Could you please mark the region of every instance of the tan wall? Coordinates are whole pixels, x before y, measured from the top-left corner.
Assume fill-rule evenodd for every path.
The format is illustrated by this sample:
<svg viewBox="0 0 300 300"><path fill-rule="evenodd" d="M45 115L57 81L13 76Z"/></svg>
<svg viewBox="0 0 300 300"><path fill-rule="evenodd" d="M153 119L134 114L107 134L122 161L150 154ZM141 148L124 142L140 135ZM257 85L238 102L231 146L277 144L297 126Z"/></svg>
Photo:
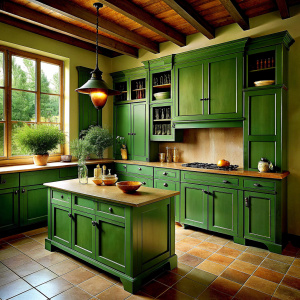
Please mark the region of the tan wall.
<svg viewBox="0 0 300 300"><path fill-rule="evenodd" d="M249 36L255 37L287 30L295 40L295 44L291 47L289 55L289 80L288 127L288 168L291 173L288 179L288 231L292 234L300 235L300 168L300 137L299 133L300 123L300 57L300 5L290 8L291 18L283 20L280 17L279 12L270 13L265 15L250 19L250 25L251 29L247 31L243 31L238 25L234 24L217 29L215 39L209 40L200 34L196 34L192 35L187 38L187 46L181 48L169 42L164 43L160 45L160 53L155 55L141 49L139 59L136 59L123 56L112 59L112 72L131 68L141 66L143 61L157 58L175 53L183 52ZM232 152L237 154L237 158L229 152L235 148L235 146L229 145L226 137L230 131L234 135L237 133L232 129L217 130L199 129L186 131L185 145L179 144L177 146L184 150L183 156L183 160L188 161L200 160L215 162L221 155L218 149L225 149L224 157L233 162L241 160L242 152L240 136L232 139L236 144L237 152ZM162 150L167 144L163 143L159 146ZM201 137L205 137L206 141Z"/></svg>

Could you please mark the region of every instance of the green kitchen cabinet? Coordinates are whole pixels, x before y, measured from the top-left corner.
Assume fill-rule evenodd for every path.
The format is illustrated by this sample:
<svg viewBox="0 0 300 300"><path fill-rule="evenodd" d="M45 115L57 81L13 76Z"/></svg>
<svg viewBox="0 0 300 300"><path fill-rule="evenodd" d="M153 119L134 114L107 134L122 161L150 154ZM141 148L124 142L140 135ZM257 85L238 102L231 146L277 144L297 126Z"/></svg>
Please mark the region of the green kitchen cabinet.
<svg viewBox="0 0 300 300"><path fill-rule="evenodd" d="M31 186L20 187L20 225L23 226L43 222L47 220L47 188L42 185L35 185Z"/></svg>
<svg viewBox="0 0 300 300"><path fill-rule="evenodd" d="M115 105L114 112L114 137L120 136L125 137L127 147L128 155L128 159L144 161L148 160L149 152L148 146L149 145L148 121L146 104L143 102L139 103L118 105ZM120 158L120 149L116 149L116 144L114 148L115 156Z"/></svg>
<svg viewBox="0 0 300 300"><path fill-rule="evenodd" d="M11 188L7 189L1 189L0 192L0 203L1 207L0 214L0 231L2 232L16 228L19 226L19 204L18 206L19 198L19 188Z"/></svg>
<svg viewBox="0 0 300 300"><path fill-rule="evenodd" d="M231 189L220 187L212 187L210 186L208 190L208 229L217 232L234 236L237 236L238 232L238 191L235 189Z"/></svg>
<svg viewBox="0 0 300 300"><path fill-rule="evenodd" d="M258 161L263 157L271 161L276 168L276 171L281 171L286 170L287 165L286 161L287 127L286 129L287 108L287 103L286 90L282 88L277 88L270 86L268 87L246 91L244 97L245 104L244 139L244 168L247 170L257 171Z"/></svg>

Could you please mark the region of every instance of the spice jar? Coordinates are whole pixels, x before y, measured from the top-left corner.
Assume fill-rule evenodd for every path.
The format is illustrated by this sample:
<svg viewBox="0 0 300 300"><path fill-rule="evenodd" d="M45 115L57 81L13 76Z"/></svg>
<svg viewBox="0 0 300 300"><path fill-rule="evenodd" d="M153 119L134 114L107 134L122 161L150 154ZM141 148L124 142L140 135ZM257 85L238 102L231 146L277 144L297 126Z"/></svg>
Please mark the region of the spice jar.
<svg viewBox="0 0 300 300"><path fill-rule="evenodd" d="M173 153L173 162L177 163L179 160L179 152L177 148L175 147L174 146Z"/></svg>
<svg viewBox="0 0 300 300"><path fill-rule="evenodd" d="M159 153L159 161L161 162L165 162L166 156L166 154L164 153Z"/></svg>
<svg viewBox="0 0 300 300"><path fill-rule="evenodd" d="M167 163L171 163L172 161L172 149L170 147L166 147L166 161Z"/></svg>

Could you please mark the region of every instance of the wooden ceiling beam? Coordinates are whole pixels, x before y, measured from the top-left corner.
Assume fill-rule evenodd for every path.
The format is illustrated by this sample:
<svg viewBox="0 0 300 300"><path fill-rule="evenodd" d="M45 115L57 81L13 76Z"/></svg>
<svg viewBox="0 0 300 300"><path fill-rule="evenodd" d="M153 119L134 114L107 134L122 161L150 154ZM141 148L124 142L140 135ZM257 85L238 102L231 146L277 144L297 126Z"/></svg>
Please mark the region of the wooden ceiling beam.
<svg viewBox="0 0 300 300"><path fill-rule="evenodd" d="M207 37L209 39L213 39L215 36L215 31L213 27L207 22L202 18L200 16L196 10L187 2L183 0L163 0L165 3L190 24L201 33Z"/></svg>
<svg viewBox="0 0 300 300"><path fill-rule="evenodd" d="M44 8L48 9L65 16L93 27L96 28L96 15L78 6L70 1L66 0L55 1L51 0L28 0ZM158 43L152 41L123 27L117 24L99 17L99 28L104 32L126 41L139 47L147 50L153 53L159 53L159 47Z"/></svg>
<svg viewBox="0 0 300 300"><path fill-rule="evenodd" d="M91 44L74 38L60 33L49 30L45 28L28 23L10 16L4 14L0 14L0 22L31 32L37 34L41 35L45 37L53 39L60 42L64 43L90 51L95 52L95 46ZM101 47L98 48L98 53L110 57L115 57L121 55L121 54L115 52Z"/></svg>
<svg viewBox="0 0 300 300"><path fill-rule="evenodd" d="M78 39L95 45L96 34L88 30L80 28L69 23L65 22L44 14L40 13L9 1L2 1L0 4L0 12L33 24L38 25L43 27ZM138 50L135 48L119 42L104 36L100 36L99 41L99 46L119 53L128 55L134 57L138 57Z"/></svg>
<svg viewBox="0 0 300 300"><path fill-rule="evenodd" d="M228 12L233 19L243 30L247 30L250 29L249 23L249 19L235 2L234 0L219 0Z"/></svg>
<svg viewBox="0 0 300 300"><path fill-rule="evenodd" d="M290 17L288 4L286 0L276 0L277 5L282 19L285 19Z"/></svg>
<svg viewBox="0 0 300 300"><path fill-rule="evenodd" d="M124 15L132 20L149 29L170 41L176 44L181 47L186 45L186 37L182 34L153 16L133 3L127 0L99 0L97 1L108 7Z"/></svg>

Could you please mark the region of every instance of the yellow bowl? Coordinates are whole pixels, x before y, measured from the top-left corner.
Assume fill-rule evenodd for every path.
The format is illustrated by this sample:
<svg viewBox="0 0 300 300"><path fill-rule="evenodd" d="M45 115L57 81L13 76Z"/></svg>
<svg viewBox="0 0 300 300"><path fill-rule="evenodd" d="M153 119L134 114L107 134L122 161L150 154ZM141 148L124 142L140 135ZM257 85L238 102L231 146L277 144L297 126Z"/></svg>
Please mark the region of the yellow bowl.
<svg viewBox="0 0 300 300"><path fill-rule="evenodd" d="M102 180L106 186L110 186L115 184L117 182L118 178L113 176L110 178L104 178L104 175Z"/></svg>
<svg viewBox="0 0 300 300"><path fill-rule="evenodd" d="M91 180L95 183L93 184L100 185L104 182L103 181L102 179L93 179Z"/></svg>
<svg viewBox="0 0 300 300"><path fill-rule="evenodd" d="M117 187L123 191L125 193L133 193L137 191L135 190L138 190L142 184L141 182L133 181L121 181L116 183Z"/></svg>

